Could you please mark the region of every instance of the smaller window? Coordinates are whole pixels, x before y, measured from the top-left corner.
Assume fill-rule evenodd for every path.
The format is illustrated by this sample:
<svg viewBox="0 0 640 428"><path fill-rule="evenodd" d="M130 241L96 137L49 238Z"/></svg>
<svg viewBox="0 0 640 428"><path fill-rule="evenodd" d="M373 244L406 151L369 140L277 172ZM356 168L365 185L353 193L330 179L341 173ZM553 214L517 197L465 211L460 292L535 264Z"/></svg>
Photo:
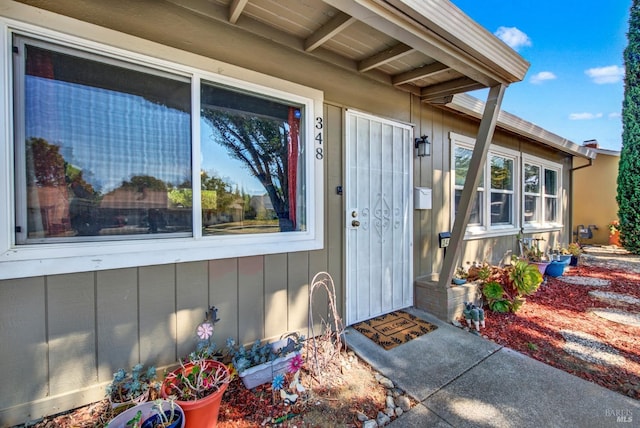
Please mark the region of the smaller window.
<svg viewBox="0 0 640 428"><path fill-rule="evenodd" d="M477 235L490 234L503 234L507 230L511 232L517 228L517 222L515 184L518 173L517 166L518 152L492 145L489 150L488 161L483 167L472 206L467 228L467 234ZM453 188L454 196L453 219L457 212L473 152L475 141L469 138L451 133L451 137L453 145L453 174L455 178Z"/></svg>
<svg viewBox="0 0 640 428"><path fill-rule="evenodd" d="M523 168L524 181L523 185L524 191L524 226L527 228L535 228L556 227L561 224L561 209L559 200L561 185L560 181L561 171L561 166L539 159L531 157L526 157Z"/></svg>

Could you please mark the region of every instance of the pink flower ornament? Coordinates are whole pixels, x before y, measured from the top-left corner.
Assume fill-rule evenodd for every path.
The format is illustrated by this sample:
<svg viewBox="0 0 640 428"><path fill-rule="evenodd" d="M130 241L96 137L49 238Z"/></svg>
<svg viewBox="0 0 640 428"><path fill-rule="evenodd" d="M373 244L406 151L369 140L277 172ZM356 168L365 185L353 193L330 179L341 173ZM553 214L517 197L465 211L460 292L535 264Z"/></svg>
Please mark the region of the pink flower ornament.
<svg viewBox="0 0 640 428"><path fill-rule="evenodd" d="M207 321L206 321L197 326L196 333L198 337L202 340L207 340L211 337L212 337L214 331L214 327L211 322Z"/></svg>

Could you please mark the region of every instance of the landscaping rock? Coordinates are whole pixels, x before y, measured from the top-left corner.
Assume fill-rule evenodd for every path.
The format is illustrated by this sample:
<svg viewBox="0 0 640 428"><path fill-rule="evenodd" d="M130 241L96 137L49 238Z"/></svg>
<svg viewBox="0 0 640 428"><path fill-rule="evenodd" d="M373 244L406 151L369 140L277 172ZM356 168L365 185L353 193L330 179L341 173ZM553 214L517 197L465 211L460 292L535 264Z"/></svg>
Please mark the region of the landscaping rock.
<svg viewBox="0 0 640 428"><path fill-rule="evenodd" d="M363 428L377 428L378 426L377 422L374 420L365 420L363 424Z"/></svg>
<svg viewBox="0 0 640 428"><path fill-rule="evenodd" d="M376 377L377 381L383 386L388 389L392 389L395 387L394 386L393 382L389 379L383 376L378 374Z"/></svg>
<svg viewBox="0 0 640 428"><path fill-rule="evenodd" d="M395 401L396 406L404 411L408 411L411 407L411 403L408 397L406 396L399 396Z"/></svg>
<svg viewBox="0 0 640 428"><path fill-rule="evenodd" d="M393 396L389 395L386 397L386 407L389 408L394 409L396 406L394 402Z"/></svg>
<svg viewBox="0 0 640 428"><path fill-rule="evenodd" d="M389 416L382 412L378 412L378 414L376 420L377 423L379 427L385 426L391 422L391 420Z"/></svg>

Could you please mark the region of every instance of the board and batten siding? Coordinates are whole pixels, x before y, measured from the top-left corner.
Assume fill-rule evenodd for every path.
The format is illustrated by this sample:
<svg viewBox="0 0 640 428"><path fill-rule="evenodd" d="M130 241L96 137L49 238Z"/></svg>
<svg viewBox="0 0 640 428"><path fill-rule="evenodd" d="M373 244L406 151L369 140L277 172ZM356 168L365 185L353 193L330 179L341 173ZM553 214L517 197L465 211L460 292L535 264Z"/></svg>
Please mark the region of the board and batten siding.
<svg viewBox="0 0 640 428"><path fill-rule="evenodd" d="M307 335L309 283L316 272L327 268L327 250L272 255L145 267L0 281L0 370L4 375L3 386L0 390L0 425L22 422L37 414L51 414L104 398L104 385L111 380L113 372L121 367L129 368L139 362L163 367L171 364L194 348L195 342L195 327L203 318L208 303L217 306L219 318L214 337L219 346L224 346L227 337L234 337L244 343L265 338L277 338L288 331L299 331ZM319 293L314 301L319 316L326 305L326 296Z"/></svg>

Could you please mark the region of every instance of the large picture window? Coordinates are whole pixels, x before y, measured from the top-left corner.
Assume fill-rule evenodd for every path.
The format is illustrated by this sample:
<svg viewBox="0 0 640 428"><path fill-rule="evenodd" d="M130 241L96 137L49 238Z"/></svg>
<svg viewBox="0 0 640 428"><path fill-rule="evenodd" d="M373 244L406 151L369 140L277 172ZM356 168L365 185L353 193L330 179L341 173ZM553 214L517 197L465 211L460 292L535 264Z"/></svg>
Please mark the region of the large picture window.
<svg viewBox="0 0 640 428"><path fill-rule="evenodd" d="M323 143L322 92L228 65L225 70L234 70L250 81L234 79L229 72L223 76L113 48L77 40L67 46L63 35L41 38L12 34L12 53L1 47L6 57L12 56L13 102L13 159L2 158L13 174L13 189L3 182L2 194L13 197L11 227L2 231L5 261L73 257L69 264L49 264L45 274L100 268L125 266L310 250L322 248L322 183ZM13 277L20 277L17 263L14 272L4 271ZM126 254L133 252L139 256L134 260Z"/></svg>
<svg viewBox="0 0 640 428"><path fill-rule="evenodd" d="M129 69L118 64L70 54L64 50L38 46L37 42L19 39L15 41L20 53L16 67L20 81L15 98L19 111L23 112L23 122L17 123L16 154L17 211L16 222L16 242L20 244L36 242L56 242L93 237L110 238L130 238L144 234L165 235L190 235L192 231L191 204L185 204L176 196L191 190L190 84L188 80L139 69Z"/></svg>

